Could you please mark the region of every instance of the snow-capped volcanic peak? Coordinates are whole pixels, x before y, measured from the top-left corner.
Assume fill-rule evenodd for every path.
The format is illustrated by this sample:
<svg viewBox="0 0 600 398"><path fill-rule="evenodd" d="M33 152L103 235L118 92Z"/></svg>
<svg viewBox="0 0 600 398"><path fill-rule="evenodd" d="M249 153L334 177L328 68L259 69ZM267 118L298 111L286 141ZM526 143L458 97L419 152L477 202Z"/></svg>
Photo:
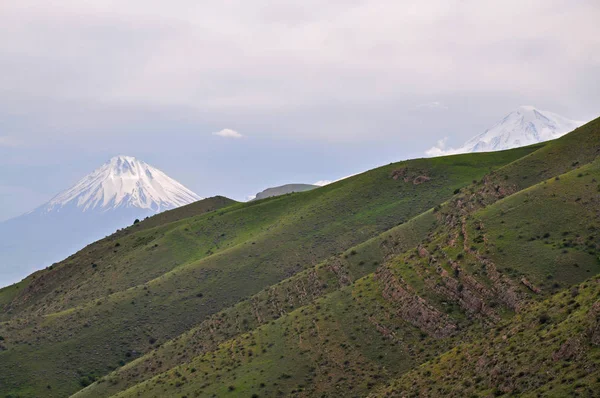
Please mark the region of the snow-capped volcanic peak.
<svg viewBox="0 0 600 398"><path fill-rule="evenodd" d="M510 113L488 130L480 135L466 142L463 148L468 152L476 152L501 150L524 146L554 139L559 137L573 130L581 125L581 122L571 120L551 112L538 110L531 106L522 106Z"/></svg>
<svg viewBox="0 0 600 398"><path fill-rule="evenodd" d="M97 210L108 210L123 207L131 207L151 210L157 212L174 208L202 199L193 192L161 171L136 158L128 156L116 156L100 167L82 179L72 187L56 196L42 208L47 212L59 210L64 207L76 207L82 211Z"/></svg>
<svg viewBox="0 0 600 398"><path fill-rule="evenodd" d="M455 149L451 148L445 149L443 141L426 152L428 155L435 156L451 154L474 152L482 152L504 150L533 144L558 138L585 123L572 120L551 112L539 110L532 106L522 106L506 116L492 127L481 134L469 140L462 147Z"/></svg>

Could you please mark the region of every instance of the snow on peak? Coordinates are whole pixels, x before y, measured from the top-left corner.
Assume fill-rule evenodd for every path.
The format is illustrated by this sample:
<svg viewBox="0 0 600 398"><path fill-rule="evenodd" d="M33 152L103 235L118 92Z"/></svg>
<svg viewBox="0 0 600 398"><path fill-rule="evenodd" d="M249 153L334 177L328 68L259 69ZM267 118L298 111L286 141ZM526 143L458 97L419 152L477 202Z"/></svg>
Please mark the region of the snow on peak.
<svg viewBox="0 0 600 398"><path fill-rule="evenodd" d="M481 134L476 136L457 149L451 148L446 148L445 139L440 141L425 153L430 156L438 156L474 152L483 152L503 150L529 145L558 138L582 125L585 122L571 120L551 112L539 110L532 106L521 106L514 111L510 113L492 127Z"/></svg>
<svg viewBox="0 0 600 398"><path fill-rule="evenodd" d="M74 206L82 211L97 210L104 211L121 207L147 209L157 212L174 208L202 199L193 192L161 171L134 157L128 156L115 156L106 163L79 181L72 187L60 193L42 207L43 211L48 212L56 211L66 206Z"/></svg>

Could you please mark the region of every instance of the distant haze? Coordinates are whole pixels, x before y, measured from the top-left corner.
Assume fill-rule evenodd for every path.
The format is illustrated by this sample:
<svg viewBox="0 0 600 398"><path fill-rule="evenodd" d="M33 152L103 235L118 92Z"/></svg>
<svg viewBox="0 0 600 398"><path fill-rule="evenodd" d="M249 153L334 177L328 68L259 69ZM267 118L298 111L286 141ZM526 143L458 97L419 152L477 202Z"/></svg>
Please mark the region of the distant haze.
<svg viewBox="0 0 600 398"><path fill-rule="evenodd" d="M124 2L62 0L50 3L24 0L2 2L0 13L0 220L14 217L45 202L115 154L127 153L149 162L203 197L221 194L241 201L268 186L334 180L389 162L420 156L445 136L451 149L489 128L504 115L525 103L576 120L589 120L600 115L600 42L598 35L600 4L597 0L417 1L357 0L271 2L266 0L202 1L178 0L167 2L132 0Z"/></svg>

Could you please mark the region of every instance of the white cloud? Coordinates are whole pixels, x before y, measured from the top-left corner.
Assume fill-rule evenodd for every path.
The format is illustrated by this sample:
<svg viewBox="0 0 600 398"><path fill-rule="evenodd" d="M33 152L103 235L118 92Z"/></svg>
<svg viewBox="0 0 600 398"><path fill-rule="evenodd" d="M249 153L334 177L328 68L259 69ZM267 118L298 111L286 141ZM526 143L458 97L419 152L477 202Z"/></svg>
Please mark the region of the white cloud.
<svg viewBox="0 0 600 398"><path fill-rule="evenodd" d="M447 148L447 144L448 137L445 137L437 142L436 145L425 151L426 156L434 157L450 155L461 153L461 151L457 149L451 148Z"/></svg>
<svg viewBox="0 0 600 398"><path fill-rule="evenodd" d="M600 45L596 39L598 7L597 1L566 2L562 4L545 0L486 2L472 0L386 1L337 0L325 3L315 0L281 2L277 4L268 0L235 3L236 12L232 12L232 2L177 0L169 3L132 0L125 2L76 1L65 0L59 8L41 4L34 0L4 3L0 20L0 53L9 72L0 77L1 86L7 91L38 93L61 97L89 97L112 100L137 100L155 103L184 103L191 106L236 107L267 107L312 104L318 99L373 100L405 92L422 94L463 90L505 90L560 93L578 79L577 67L585 67L585 60L597 64Z"/></svg>
<svg viewBox="0 0 600 398"><path fill-rule="evenodd" d="M311 185L323 186L327 185L333 182L332 180L320 180L315 182Z"/></svg>
<svg viewBox="0 0 600 398"><path fill-rule="evenodd" d="M212 134L217 136L229 138L241 138L244 136L243 135L236 131L231 129L223 129L217 132L213 132Z"/></svg>
<svg viewBox="0 0 600 398"><path fill-rule="evenodd" d="M356 175L356 173L354 174L348 175L338 179L334 180L320 180L313 183L312 185L323 186L343 180Z"/></svg>
<svg viewBox="0 0 600 398"><path fill-rule="evenodd" d="M393 130L376 128L388 119L413 110L417 104L433 108L464 106L464 97L527 96L527 101L540 104L554 101L577 110L580 103L591 108L600 98L596 79L600 50L597 32L598 0L564 1L532 0L510 0L491 2L472 0L337 0L326 2L314 0L275 2L270 0L234 1L202 0L176 0L169 2L130 0L124 2L63 0L60 7L34 0L3 1L0 14L0 88L0 102L10 103L17 113L30 113L32 100L47 99L53 104L65 104L74 117L82 117L70 104L82 105L89 101L94 105L150 107L157 115L170 114L178 107L200 115L212 126L232 120L238 125L272 126L277 117L277 134L328 141L347 140L355 135L368 140L412 129L406 123ZM95 126L109 119L103 114L92 119L86 116L80 124ZM74 122L66 118L46 124L62 125ZM285 113L297 112L301 125ZM109 114L128 114L119 109ZM14 97L22 99L17 108Z"/></svg>

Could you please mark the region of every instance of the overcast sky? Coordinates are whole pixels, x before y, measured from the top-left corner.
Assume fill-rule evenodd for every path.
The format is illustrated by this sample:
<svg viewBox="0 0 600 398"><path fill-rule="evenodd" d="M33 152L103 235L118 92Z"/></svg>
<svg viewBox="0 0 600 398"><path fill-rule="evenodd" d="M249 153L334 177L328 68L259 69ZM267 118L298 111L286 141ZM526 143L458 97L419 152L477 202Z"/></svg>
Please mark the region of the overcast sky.
<svg viewBox="0 0 600 398"><path fill-rule="evenodd" d="M599 0L441 1L362 0L294 1L241 0L237 1L68 0L44 1L0 1L0 220L15 216L41 204L116 154L134 155L159 168L202 196L222 194L239 200L264 188L285 183L331 180L394 161L419 156L444 136L455 146L486 129L519 105L533 105L580 121L600 116L600 4Z"/></svg>

